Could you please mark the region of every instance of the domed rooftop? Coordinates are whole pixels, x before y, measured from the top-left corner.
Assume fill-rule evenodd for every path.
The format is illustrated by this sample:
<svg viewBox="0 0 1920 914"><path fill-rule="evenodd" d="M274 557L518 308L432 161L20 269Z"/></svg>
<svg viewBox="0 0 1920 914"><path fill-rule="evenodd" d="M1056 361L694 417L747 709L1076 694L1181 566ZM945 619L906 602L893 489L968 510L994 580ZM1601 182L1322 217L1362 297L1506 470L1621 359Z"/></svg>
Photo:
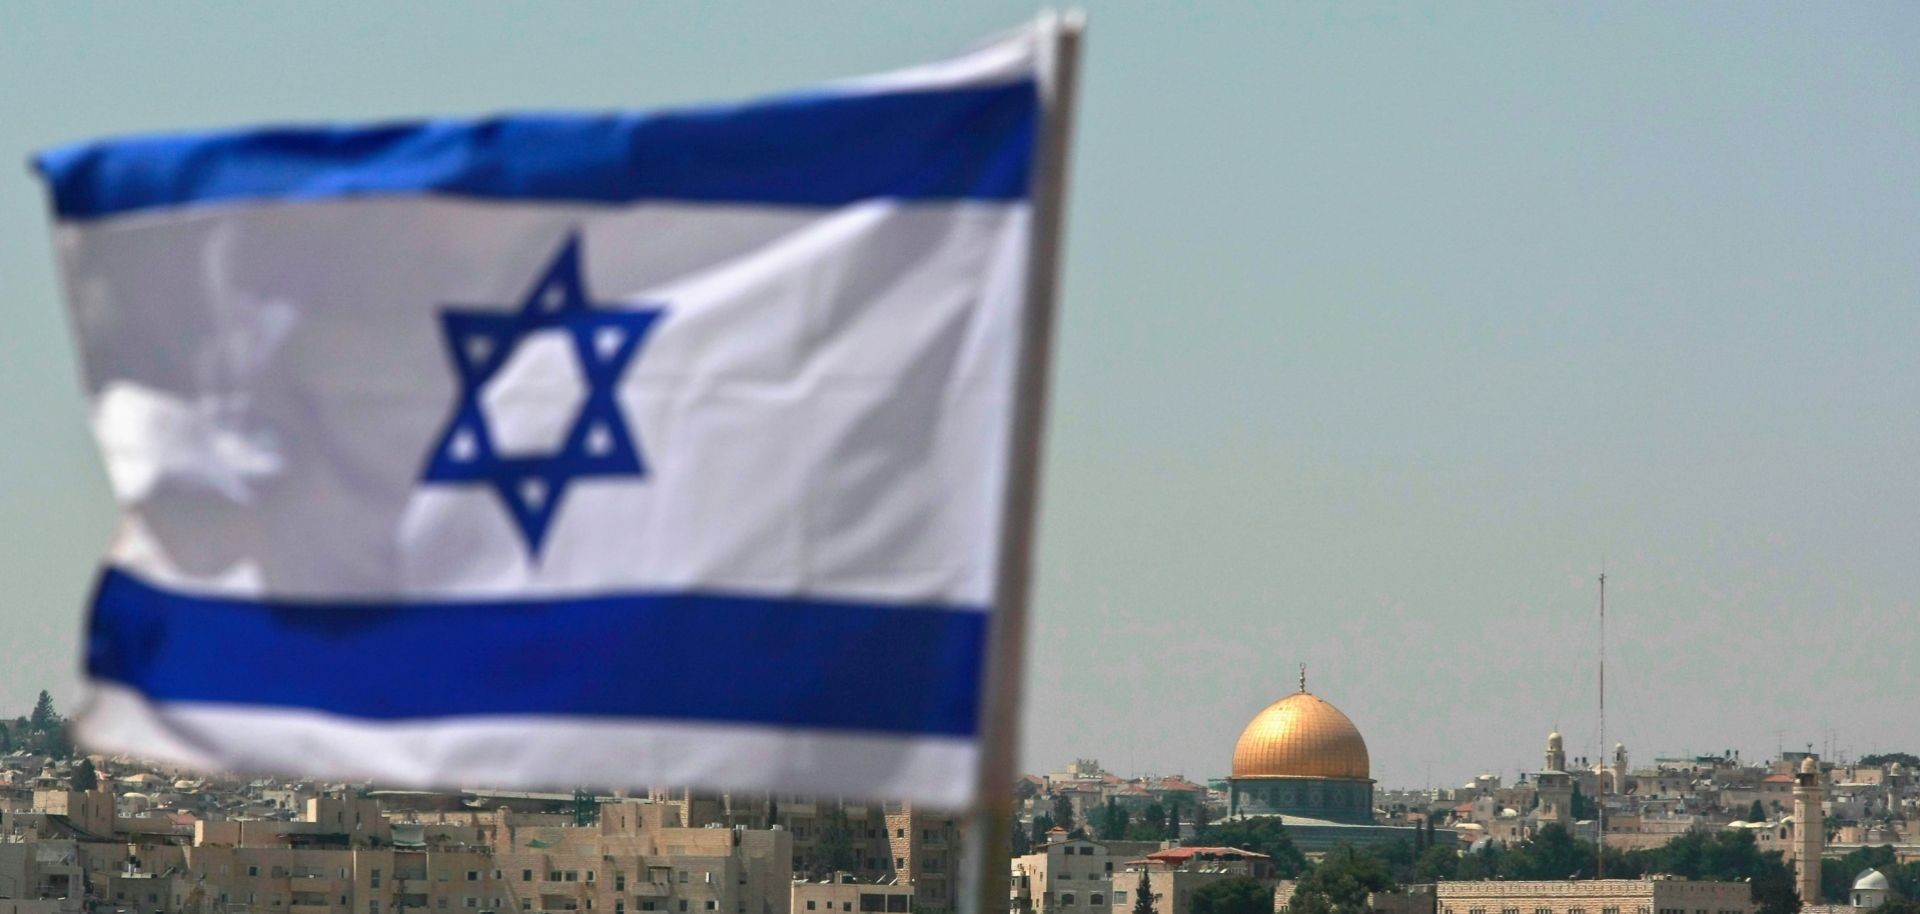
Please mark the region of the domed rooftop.
<svg viewBox="0 0 1920 914"><path fill-rule="evenodd" d="M1886 876L1878 870L1870 868L1861 872L1853 883L1852 890L1857 891L1890 891L1890 883Z"/></svg>
<svg viewBox="0 0 1920 914"><path fill-rule="evenodd" d="M1303 689L1264 708L1244 729L1235 747L1231 775L1236 778L1320 778L1370 780L1370 759L1363 737L1349 718L1332 705Z"/></svg>

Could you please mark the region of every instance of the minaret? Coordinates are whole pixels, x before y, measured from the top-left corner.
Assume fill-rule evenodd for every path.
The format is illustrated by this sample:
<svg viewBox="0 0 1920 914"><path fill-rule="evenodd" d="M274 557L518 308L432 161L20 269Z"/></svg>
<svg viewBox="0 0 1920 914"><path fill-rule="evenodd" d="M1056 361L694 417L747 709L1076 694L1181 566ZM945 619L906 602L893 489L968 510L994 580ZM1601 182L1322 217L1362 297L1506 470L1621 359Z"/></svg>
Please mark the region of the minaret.
<svg viewBox="0 0 1920 914"><path fill-rule="evenodd" d="M1566 758L1561 734L1556 731L1548 735L1544 769L1535 775L1535 788L1538 800L1536 820L1540 825L1557 824L1571 826L1574 821L1571 808L1572 778L1566 771Z"/></svg>
<svg viewBox="0 0 1920 914"><path fill-rule="evenodd" d="M1803 905L1818 904L1820 895L1821 862L1824 846L1824 817L1822 776L1816 759L1810 755L1803 759L1796 777L1792 793L1795 835L1796 886Z"/></svg>
<svg viewBox="0 0 1920 914"><path fill-rule="evenodd" d="M1614 748L1612 789L1614 793L1623 795L1627 792L1628 762L1628 753L1624 743L1617 743Z"/></svg>

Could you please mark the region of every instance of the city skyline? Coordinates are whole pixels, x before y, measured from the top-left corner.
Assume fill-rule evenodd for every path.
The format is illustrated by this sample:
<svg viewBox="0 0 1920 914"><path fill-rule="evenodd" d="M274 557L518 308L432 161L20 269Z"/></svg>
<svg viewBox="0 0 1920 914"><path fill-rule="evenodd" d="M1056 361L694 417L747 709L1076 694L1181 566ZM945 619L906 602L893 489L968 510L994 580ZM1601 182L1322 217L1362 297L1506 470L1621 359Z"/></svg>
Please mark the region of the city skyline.
<svg viewBox="0 0 1920 914"><path fill-rule="evenodd" d="M1641 759L1741 749L1748 758L1833 741L1855 754L1910 749L1920 586L1909 552L1920 536L1920 429L1907 420L1920 389L1910 341L1920 337L1920 109L1920 18L1910 6L1865 3L1841 9L1609 7L1151 9L1093 2L1047 466L1021 768L1042 771L1084 754L1118 770L1224 775L1238 728L1293 687L1298 666L1365 731L1382 786L1456 785L1484 769L1526 770L1549 729L1565 733L1573 756L1594 755L1594 577L1608 569L1609 735ZM0 147L11 156L89 136L258 122L353 120L514 109L645 107L768 93L940 56L1029 16L1032 7L998 2L958 8L575 7L576 15L430 4L320 12L185 4L98 16L56 5L9 7L0 21ZM16 430L0 461L0 571L10 652L0 691L24 700L43 685L73 705L83 602L114 515L87 432L38 188L17 170L0 187L0 267L14 324L0 339L0 394Z"/></svg>

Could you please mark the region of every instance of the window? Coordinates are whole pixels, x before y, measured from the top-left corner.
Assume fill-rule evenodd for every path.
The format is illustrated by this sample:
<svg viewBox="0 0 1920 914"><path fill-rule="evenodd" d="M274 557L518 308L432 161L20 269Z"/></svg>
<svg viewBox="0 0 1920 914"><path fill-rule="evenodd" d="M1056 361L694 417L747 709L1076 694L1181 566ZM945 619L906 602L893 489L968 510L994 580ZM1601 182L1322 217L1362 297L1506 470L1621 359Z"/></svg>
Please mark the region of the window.
<svg viewBox="0 0 1920 914"><path fill-rule="evenodd" d="M688 911L688 901L682 898L679 902L678 907L679 911L684 912Z"/></svg>
<svg viewBox="0 0 1920 914"><path fill-rule="evenodd" d="M689 875L688 871L682 870L678 872L678 881L683 884L689 883Z"/></svg>
<svg viewBox="0 0 1920 914"><path fill-rule="evenodd" d="M1095 893L1090 896L1089 904L1095 907L1100 907L1106 905L1105 896L1100 893Z"/></svg>
<svg viewBox="0 0 1920 914"><path fill-rule="evenodd" d="M906 837L906 828L897 828L895 837L900 838Z"/></svg>
<svg viewBox="0 0 1920 914"><path fill-rule="evenodd" d="M436 899L436 908L439 910L447 910L448 906L448 898L445 896L441 896Z"/></svg>
<svg viewBox="0 0 1920 914"><path fill-rule="evenodd" d="M370 874L370 885L374 888L380 888L382 872L379 868L373 868ZM372 913L377 914L377 911Z"/></svg>
<svg viewBox="0 0 1920 914"><path fill-rule="evenodd" d="M1620 908L1616 906L1602 907L1602 914L1620 914Z"/></svg>
<svg viewBox="0 0 1920 914"><path fill-rule="evenodd" d="M467 881L473 882L479 880L479 870L469 870L466 874Z"/></svg>
<svg viewBox="0 0 1920 914"><path fill-rule="evenodd" d="M531 899L522 898L521 901L521 911L527 911L531 910Z"/></svg>
<svg viewBox="0 0 1920 914"><path fill-rule="evenodd" d="M1087 856L1093 855L1094 849L1090 846L1080 847L1079 851L1080 855Z"/></svg>
<svg viewBox="0 0 1920 914"><path fill-rule="evenodd" d="M705 903L705 909L711 911L718 909L718 905L717 900L709 899Z"/></svg>
<svg viewBox="0 0 1920 914"><path fill-rule="evenodd" d="M625 905L624 900L616 900L615 907L615 914L624 914L625 910Z"/></svg>
<svg viewBox="0 0 1920 914"><path fill-rule="evenodd" d="M259 867L256 865L249 865L247 868L247 875L250 877L257 877L260 873ZM378 882L373 883L377 886ZM377 870L376 873L376 881L377 879Z"/></svg>
<svg viewBox="0 0 1920 914"><path fill-rule="evenodd" d="M1113 895L1115 905L1125 905L1129 896L1127 890L1116 890Z"/></svg>
<svg viewBox="0 0 1920 914"><path fill-rule="evenodd" d="M615 890L623 892L626 888L626 877L624 873L617 873L615 877Z"/></svg>
<svg viewBox="0 0 1920 914"><path fill-rule="evenodd" d="M641 905L641 910L650 912L655 910L655 902L648 900L650 901L643 901Z"/></svg>
<svg viewBox="0 0 1920 914"><path fill-rule="evenodd" d="M807 900L806 909L810 911L816 910L817 904L816 900L811 900Z"/></svg>
<svg viewBox="0 0 1920 914"><path fill-rule="evenodd" d="M591 870L587 870L585 873L585 881L592 884L595 880L595 871Z"/></svg>
<svg viewBox="0 0 1920 914"><path fill-rule="evenodd" d="M379 914L379 908L380 908L378 900L370 900L368 904L368 914Z"/></svg>
<svg viewBox="0 0 1920 914"><path fill-rule="evenodd" d="M1064 906L1071 906L1075 904L1075 897L1074 893L1068 892L1069 893L1064 893L1060 896L1061 904Z"/></svg>
<svg viewBox="0 0 1920 914"><path fill-rule="evenodd" d="M1057 874L1055 878L1058 880L1070 880L1072 877L1072 873L1063 871Z"/></svg>
<svg viewBox="0 0 1920 914"><path fill-rule="evenodd" d="M522 880L524 882L528 882L532 881L533 870L529 869L523 869Z"/></svg>
<svg viewBox="0 0 1920 914"><path fill-rule="evenodd" d="M496 880L500 880L503 879L503 871L500 869L495 869L491 877Z"/></svg>

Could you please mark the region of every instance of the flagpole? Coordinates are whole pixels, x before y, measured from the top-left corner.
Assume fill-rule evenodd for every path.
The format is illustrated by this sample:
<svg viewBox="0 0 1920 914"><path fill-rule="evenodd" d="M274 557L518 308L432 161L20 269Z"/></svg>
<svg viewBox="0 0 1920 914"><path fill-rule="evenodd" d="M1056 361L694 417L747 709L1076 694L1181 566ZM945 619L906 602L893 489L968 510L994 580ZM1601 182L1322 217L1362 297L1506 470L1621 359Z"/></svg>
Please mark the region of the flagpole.
<svg viewBox="0 0 1920 914"><path fill-rule="evenodd" d="M1013 796L1034 550L1041 461L1063 239L1066 179L1085 15L1079 10L1043 13L1039 73L1043 127L1031 180L1033 212L1015 390L1014 413L991 627L977 798L966 843L970 867L960 907L968 914L987 914L1008 909Z"/></svg>

